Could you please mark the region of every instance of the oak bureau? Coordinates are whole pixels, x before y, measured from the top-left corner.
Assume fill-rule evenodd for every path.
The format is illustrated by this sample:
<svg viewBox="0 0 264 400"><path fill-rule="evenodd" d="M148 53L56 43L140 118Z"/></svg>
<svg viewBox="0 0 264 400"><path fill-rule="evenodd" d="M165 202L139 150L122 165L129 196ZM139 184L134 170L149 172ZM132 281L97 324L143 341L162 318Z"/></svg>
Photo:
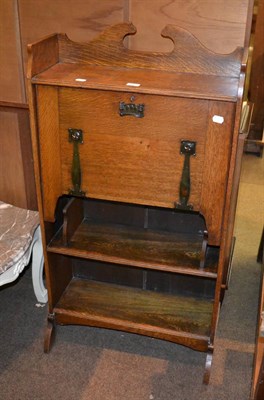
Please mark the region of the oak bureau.
<svg viewBox="0 0 264 400"><path fill-rule="evenodd" d="M79 324L126 331L166 340L207 353L204 382L208 384L219 311L228 283L233 245L233 229L240 161L239 150L239 124L244 81L245 57L242 47L227 55L216 54L208 50L189 32L174 26L166 26L161 35L174 41L174 50L169 53L140 52L126 48L123 41L126 35L135 34L136 30L132 23L123 23L108 28L95 39L87 43L75 43L63 34L55 34L29 46L28 82L35 170L45 258L45 268L49 305L44 344L45 352L50 350L56 324Z"/></svg>

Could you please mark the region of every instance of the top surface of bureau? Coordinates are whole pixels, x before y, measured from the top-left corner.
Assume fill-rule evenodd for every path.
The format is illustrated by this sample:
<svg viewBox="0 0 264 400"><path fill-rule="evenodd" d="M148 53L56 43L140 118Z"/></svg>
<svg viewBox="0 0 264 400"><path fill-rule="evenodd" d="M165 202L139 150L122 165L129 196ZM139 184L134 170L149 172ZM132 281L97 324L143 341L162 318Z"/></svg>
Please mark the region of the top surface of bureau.
<svg viewBox="0 0 264 400"><path fill-rule="evenodd" d="M235 102L237 97L239 79L235 77L229 77L209 75L202 75L190 73L178 73L166 71L136 69L134 68L126 68L89 65L84 64L58 63L53 66L49 69L35 76L31 81L35 84L52 85L59 86L92 89L111 90L117 91L158 94L169 96L176 96L190 98L209 99Z"/></svg>
<svg viewBox="0 0 264 400"><path fill-rule="evenodd" d="M57 85L61 86L121 91L135 91L139 93L147 93L227 101L236 101L238 97L239 83L243 53L243 48L238 48L230 54L216 54L204 47L190 32L178 27L169 25L164 28L161 35L172 40L174 47L172 51L167 53L138 51L127 48L124 43L124 39L127 35L136 34L136 28L130 23L122 23L108 28L96 38L87 43L79 43L71 41L65 34L56 34L29 46L29 61L32 55L34 60L29 64L28 76L34 84Z"/></svg>

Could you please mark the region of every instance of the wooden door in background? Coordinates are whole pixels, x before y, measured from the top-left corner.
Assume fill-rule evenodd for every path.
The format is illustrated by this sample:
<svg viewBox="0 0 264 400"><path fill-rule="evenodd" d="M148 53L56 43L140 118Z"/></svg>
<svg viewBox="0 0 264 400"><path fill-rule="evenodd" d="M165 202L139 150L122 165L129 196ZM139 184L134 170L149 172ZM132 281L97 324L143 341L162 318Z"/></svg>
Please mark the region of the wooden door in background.
<svg viewBox="0 0 264 400"><path fill-rule="evenodd" d="M196 36L201 42L205 46L212 51L225 54L231 52L238 46L248 45L249 41L251 20L253 4L253 0L246 1L236 0L208 0L204 1L196 0L128 0L127 13L128 17L138 29L138 34L134 37L130 39L130 47L137 49L141 49L153 51L170 51L173 47L170 40L162 38L160 34L165 25L170 24L177 25L188 30Z"/></svg>
<svg viewBox="0 0 264 400"><path fill-rule="evenodd" d="M1 0L0 3L0 78L0 101L21 103L25 103L25 92L23 71L21 53L20 37L17 2L8 0Z"/></svg>

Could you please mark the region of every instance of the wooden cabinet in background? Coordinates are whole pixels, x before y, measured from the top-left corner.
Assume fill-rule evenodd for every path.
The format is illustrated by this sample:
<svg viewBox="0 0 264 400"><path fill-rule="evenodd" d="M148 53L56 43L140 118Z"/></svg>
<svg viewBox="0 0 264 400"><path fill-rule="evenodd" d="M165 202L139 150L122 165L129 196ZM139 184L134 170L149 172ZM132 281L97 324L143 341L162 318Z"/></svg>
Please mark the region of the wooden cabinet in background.
<svg viewBox="0 0 264 400"><path fill-rule="evenodd" d="M19 207L27 209L36 210L37 206L36 192L34 175L29 116L28 107L29 106L15 103L9 103L0 102L0 192L0 197L1 201L12 204Z"/></svg>
<svg viewBox="0 0 264 400"><path fill-rule="evenodd" d="M127 49L123 44L124 37L135 33L134 25L123 23L111 27L89 43L75 43L62 34L52 35L30 46L28 71L32 135L39 206L41 220L49 303L48 323L45 336L45 351L49 351L56 324L78 324L122 330L171 341L207 353L204 382L208 384L218 318L231 256L232 227L235 197L235 169L240 166L237 154L239 124L244 77L243 48L238 48L229 55L215 54L203 47L193 35L179 27L167 26L163 31L163 36L172 39L174 49L171 53L145 52Z"/></svg>
<svg viewBox="0 0 264 400"><path fill-rule="evenodd" d="M256 22L254 31L252 33L253 48L250 74L249 79L248 97L254 106L249 134L246 142L245 151L255 153L259 155L263 155L264 137L264 47L263 43L264 31L264 0L259 0L255 2L256 4Z"/></svg>

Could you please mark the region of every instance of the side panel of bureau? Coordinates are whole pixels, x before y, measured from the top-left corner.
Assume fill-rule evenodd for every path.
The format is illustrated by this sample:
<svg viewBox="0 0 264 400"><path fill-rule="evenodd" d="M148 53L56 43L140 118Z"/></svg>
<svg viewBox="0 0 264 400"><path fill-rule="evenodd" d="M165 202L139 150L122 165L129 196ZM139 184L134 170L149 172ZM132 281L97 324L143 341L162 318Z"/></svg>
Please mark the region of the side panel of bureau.
<svg viewBox="0 0 264 400"><path fill-rule="evenodd" d="M235 104L233 103L210 101L208 117L208 128L206 136L206 148L204 168L201 198L201 205L200 212L204 215L208 228L208 240L211 245L220 245L224 208L229 167L233 134L233 125L235 110ZM222 124L215 123L213 120L214 115L223 117L224 120Z"/></svg>
<svg viewBox="0 0 264 400"><path fill-rule="evenodd" d="M58 107L58 91L56 87L41 87L37 87L37 101L38 105L37 110L38 115L39 137L38 136L41 167L40 171L42 186L42 194L44 219L48 221L54 221L54 217L55 209L58 197L61 195L61 161L60 156Z"/></svg>

